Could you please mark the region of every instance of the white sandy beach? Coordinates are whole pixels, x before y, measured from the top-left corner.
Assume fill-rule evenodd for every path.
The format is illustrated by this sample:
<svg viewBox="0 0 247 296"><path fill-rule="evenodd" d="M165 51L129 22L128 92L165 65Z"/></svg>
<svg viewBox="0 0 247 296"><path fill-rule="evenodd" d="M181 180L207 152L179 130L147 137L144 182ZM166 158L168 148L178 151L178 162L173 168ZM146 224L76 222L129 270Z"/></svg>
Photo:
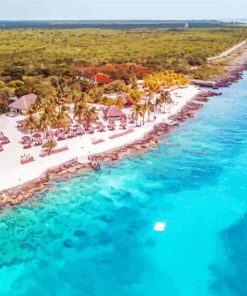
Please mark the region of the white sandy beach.
<svg viewBox="0 0 247 296"><path fill-rule="evenodd" d="M87 162L88 156L92 155L96 153L100 153L111 150L130 143L142 138L146 133L152 130L154 125L158 123L166 122L171 115L175 114L201 91L198 87L191 85L185 88L175 90L171 92L172 97L174 104L172 105L169 113L165 113L156 114L156 121L146 122L145 125L137 128L133 125L134 132L128 134L114 139L109 139L109 135L118 134L124 130L118 130L118 125L116 131L107 131L102 133L88 134L60 142L58 142L58 148L67 145L69 150L42 158L39 155L42 149L41 147L33 147L27 150L23 149L20 143L23 134L16 129L16 122L23 119L25 116L20 116L12 118L2 115L0 117L0 130L9 138L10 143L4 146L4 151L0 153L0 191L12 188L23 184L39 177L48 169L59 165L75 158L76 157L81 162ZM24 165L20 164L21 155L24 154L34 156L35 161ZM105 142L95 145L92 144L92 139L103 139Z"/></svg>

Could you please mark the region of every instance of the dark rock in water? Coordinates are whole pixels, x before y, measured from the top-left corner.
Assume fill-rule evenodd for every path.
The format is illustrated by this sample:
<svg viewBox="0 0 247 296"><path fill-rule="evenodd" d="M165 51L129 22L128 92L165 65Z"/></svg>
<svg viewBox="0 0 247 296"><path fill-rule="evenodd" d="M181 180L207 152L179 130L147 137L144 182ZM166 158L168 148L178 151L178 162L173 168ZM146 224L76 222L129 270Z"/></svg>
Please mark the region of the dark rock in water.
<svg viewBox="0 0 247 296"><path fill-rule="evenodd" d="M32 245L28 243L22 243L21 245L20 243L20 248L23 249L34 249L34 247L32 247Z"/></svg>
<svg viewBox="0 0 247 296"><path fill-rule="evenodd" d="M112 240L109 235L103 232L100 234L100 237L98 241L99 244L104 245L111 243Z"/></svg>
<svg viewBox="0 0 247 296"><path fill-rule="evenodd" d="M63 243L64 247L68 248L72 248L73 246L73 241L71 239L67 239L63 241Z"/></svg>
<svg viewBox="0 0 247 296"><path fill-rule="evenodd" d="M111 243L111 239L107 237L100 239L99 242L101 245L105 245Z"/></svg>
<svg viewBox="0 0 247 296"><path fill-rule="evenodd" d="M106 215L102 215L96 218L106 223L112 222L113 220L114 219L107 217Z"/></svg>
<svg viewBox="0 0 247 296"><path fill-rule="evenodd" d="M126 232L127 234L132 235L136 233L133 229L127 229Z"/></svg>
<svg viewBox="0 0 247 296"><path fill-rule="evenodd" d="M74 231L73 235L76 237L82 237L87 236L87 232L82 230L78 230Z"/></svg>

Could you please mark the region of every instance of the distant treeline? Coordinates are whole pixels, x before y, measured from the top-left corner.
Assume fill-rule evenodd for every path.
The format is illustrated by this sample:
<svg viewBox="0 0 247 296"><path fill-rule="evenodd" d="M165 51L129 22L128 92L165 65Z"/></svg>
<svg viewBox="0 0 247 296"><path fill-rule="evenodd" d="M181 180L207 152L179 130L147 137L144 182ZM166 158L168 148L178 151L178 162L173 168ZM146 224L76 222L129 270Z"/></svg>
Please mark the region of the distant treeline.
<svg viewBox="0 0 247 296"><path fill-rule="evenodd" d="M200 79L207 78L215 74L216 66L207 64L207 57L215 56L247 38L247 28L238 26L227 26L222 28L185 28L120 30L86 29L62 29L58 30L36 29L0 29L0 80L9 81L16 79L20 79L24 76L66 76L73 77L85 67L103 66L108 65L117 66L117 70L111 78L128 80L128 71L119 71L119 66L133 70L135 64L153 71L172 70L178 73L189 75ZM108 72L104 74L113 74Z"/></svg>
<svg viewBox="0 0 247 296"><path fill-rule="evenodd" d="M85 28L108 29L128 29L151 28L183 28L187 23L190 28L205 28L220 27L229 26L229 23L218 21L192 21L183 20L175 21L141 21L135 20L137 21L0 21L0 27L4 28L13 29L19 28L48 29L68 29Z"/></svg>

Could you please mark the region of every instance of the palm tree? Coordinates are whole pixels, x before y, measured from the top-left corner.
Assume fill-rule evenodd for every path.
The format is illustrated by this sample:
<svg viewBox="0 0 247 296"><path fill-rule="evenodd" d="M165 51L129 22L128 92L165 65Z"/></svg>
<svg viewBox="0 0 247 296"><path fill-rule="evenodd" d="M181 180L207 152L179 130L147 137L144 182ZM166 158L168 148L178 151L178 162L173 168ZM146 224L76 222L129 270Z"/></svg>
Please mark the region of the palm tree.
<svg viewBox="0 0 247 296"><path fill-rule="evenodd" d="M87 107L83 109L83 111L82 115L84 126L87 131L90 126L90 124L94 122L98 119L98 115L95 107Z"/></svg>
<svg viewBox="0 0 247 296"><path fill-rule="evenodd" d="M160 94L159 96L155 98L154 111L154 113L156 113L158 109L158 105L159 106L163 104L162 97L160 97Z"/></svg>
<svg viewBox="0 0 247 296"><path fill-rule="evenodd" d="M115 105L117 105L121 110L124 106L124 104L122 96L117 96L115 103Z"/></svg>
<svg viewBox="0 0 247 296"><path fill-rule="evenodd" d="M146 103L142 105L143 115L143 126L145 122L145 115L147 111L148 114L148 122L150 122L150 116L153 111L154 113L154 108L151 102L149 100L148 102L144 102Z"/></svg>
<svg viewBox="0 0 247 296"><path fill-rule="evenodd" d="M7 108L8 106L8 102L7 98L4 97L0 95L0 113L4 112Z"/></svg>
<svg viewBox="0 0 247 296"><path fill-rule="evenodd" d="M81 79L79 82L79 85L81 92L89 93L92 88L94 88L94 84L93 81L92 81L88 79L84 78L85 79Z"/></svg>
<svg viewBox="0 0 247 296"><path fill-rule="evenodd" d="M43 143L42 149L43 148L47 149L49 154L51 153L52 149L54 149L57 145L56 141L51 140L47 141L44 145Z"/></svg>
<svg viewBox="0 0 247 296"><path fill-rule="evenodd" d="M24 125L24 129L31 132L31 137L32 135L32 133L36 130L38 129L38 123L36 119L33 115L28 116L25 120Z"/></svg>
<svg viewBox="0 0 247 296"><path fill-rule="evenodd" d="M134 104L132 105L138 104L142 97L143 93L141 92L137 89L130 89L128 94L132 104Z"/></svg>
<svg viewBox="0 0 247 296"><path fill-rule="evenodd" d="M129 81L129 82L131 85L133 89L137 89L138 87L138 81L136 76L135 75L131 75Z"/></svg>
<svg viewBox="0 0 247 296"><path fill-rule="evenodd" d="M152 103L150 102L149 101L146 105L146 108L145 106L147 113L148 111L148 121L150 121L150 117L151 113L155 112L154 111L154 107Z"/></svg>
<svg viewBox="0 0 247 296"><path fill-rule="evenodd" d="M68 118L69 118L68 114L65 112L69 110L69 107L67 106L62 106L58 113L56 115L56 121L55 119L57 126L62 127L66 127L68 124Z"/></svg>
<svg viewBox="0 0 247 296"><path fill-rule="evenodd" d="M171 95L169 91L164 91L166 92L162 92L159 97L160 103L164 105L164 114L166 111L166 105L170 104L169 105L173 102L173 101L171 97Z"/></svg>
<svg viewBox="0 0 247 296"><path fill-rule="evenodd" d="M163 102L167 105L171 105L173 102L172 97L171 99L171 95L169 91L166 91L164 94L165 102ZM164 113L165 111L165 104L164 106Z"/></svg>
<svg viewBox="0 0 247 296"><path fill-rule="evenodd" d="M26 115L32 115L38 112L42 109L42 101L40 97L38 97L35 102L36 103L34 103L31 105L30 106L26 112Z"/></svg>
<svg viewBox="0 0 247 296"><path fill-rule="evenodd" d="M155 73L147 76L144 80L144 87L148 88L149 92L155 93L160 92L162 86L162 82L157 72L155 75Z"/></svg>
<svg viewBox="0 0 247 296"><path fill-rule="evenodd" d="M83 92L84 93L79 92L75 90L72 90L71 95L72 102L74 105L74 113L76 109L77 111L77 105L86 106L86 105L89 101L90 99L89 95Z"/></svg>
<svg viewBox="0 0 247 296"><path fill-rule="evenodd" d="M81 124L82 121L83 113L84 113L84 109L87 107L85 102L81 101L80 101L77 103L76 104L74 108L74 118L78 118L78 120Z"/></svg>
<svg viewBox="0 0 247 296"><path fill-rule="evenodd" d="M56 113L54 111L47 108L45 108L41 114L39 118L39 124L38 122L39 128L40 130L44 131L44 139L46 136L46 132L47 134L48 129L55 121L56 117Z"/></svg>
<svg viewBox="0 0 247 296"><path fill-rule="evenodd" d="M100 103L102 101L103 95L104 92L102 87L98 87L94 86L94 87L90 89L89 94L89 96L93 99L91 100L95 103Z"/></svg>
<svg viewBox="0 0 247 296"><path fill-rule="evenodd" d="M138 104L134 104L132 107L133 109L133 113L135 117L136 121L136 127L138 126L138 122L139 116L142 117L144 117L143 106L143 105L136 103Z"/></svg>

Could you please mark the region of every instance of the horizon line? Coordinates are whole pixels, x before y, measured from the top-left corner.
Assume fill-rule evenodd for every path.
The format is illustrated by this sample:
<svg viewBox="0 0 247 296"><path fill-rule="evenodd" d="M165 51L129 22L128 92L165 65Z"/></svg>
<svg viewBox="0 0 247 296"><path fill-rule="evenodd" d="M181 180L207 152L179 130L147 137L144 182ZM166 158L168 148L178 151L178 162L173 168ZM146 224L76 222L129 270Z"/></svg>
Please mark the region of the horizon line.
<svg viewBox="0 0 247 296"><path fill-rule="evenodd" d="M0 19L0 21L82 21L80 22L85 21L216 21L231 20L231 19L225 18L218 19L202 18L195 19L193 18L175 19L177 18L171 19L146 19L142 18L138 19L119 19L94 19L43 19L39 18L41 19ZM244 18L240 19L237 20L244 20ZM233 21L238 18L234 18L236 19L232 19L232 20Z"/></svg>

